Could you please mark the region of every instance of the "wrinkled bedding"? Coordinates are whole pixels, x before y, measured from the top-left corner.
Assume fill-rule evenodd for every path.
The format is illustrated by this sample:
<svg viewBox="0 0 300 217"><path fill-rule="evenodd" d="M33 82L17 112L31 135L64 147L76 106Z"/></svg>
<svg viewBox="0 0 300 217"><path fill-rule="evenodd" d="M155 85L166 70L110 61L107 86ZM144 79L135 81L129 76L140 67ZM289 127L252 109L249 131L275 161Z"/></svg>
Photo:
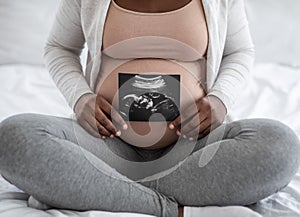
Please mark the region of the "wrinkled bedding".
<svg viewBox="0 0 300 217"><path fill-rule="evenodd" d="M300 137L300 69L282 65L267 63L256 63L253 72L253 77L247 89L242 93L238 103L235 106L233 110L233 119L249 118L260 117L277 119L291 126ZM2 65L0 68L0 98L1 102L0 111L0 121L9 116L19 113L30 112L60 116L69 118L72 112L57 89L46 71L43 67L24 65ZM147 215L128 213L116 213L97 211L80 212L52 209L47 211L43 211L27 207L28 195L21 190L7 182L0 175L0 216L9 217L25 216L32 217L41 217L45 216L64 217L74 216L81 217L129 217L142 216L146 217ZM258 212L264 217L295 217L300 216L300 170L288 186L279 192L249 207ZM241 213L241 216L247 216L247 213Z"/></svg>

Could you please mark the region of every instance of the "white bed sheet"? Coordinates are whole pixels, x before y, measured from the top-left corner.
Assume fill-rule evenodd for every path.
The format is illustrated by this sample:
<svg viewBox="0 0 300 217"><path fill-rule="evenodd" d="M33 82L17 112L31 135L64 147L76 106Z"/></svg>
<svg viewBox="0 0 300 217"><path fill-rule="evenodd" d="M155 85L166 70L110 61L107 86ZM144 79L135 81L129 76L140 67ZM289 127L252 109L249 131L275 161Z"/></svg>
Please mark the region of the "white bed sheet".
<svg viewBox="0 0 300 217"><path fill-rule="evenodd" d="M289 125L300 135L300 69L274 64L264 64L260 63L255 65L253 72L253 78L249 86L242 94L239 103L235 105L233 119L261 117L277 119ZM29 112L53 115L65 117L70 117L72 112L50 78L47 72L43 67L24 65L5 65L0 67L0 98L1 102L0 111L0 121L9 116L20 113ZM114 213L98 211L81 212L57 210L42 211L26 207L27 203L28 195L23 192L14 186L7 183L0 175L0 216L8 217L23 216L46 216L65 217L69 216L88 217L108 216L111 217L135 217L137 215L130 213ZM300 170L290 184L283 190L265 199L250 207L260 213L265 217L295 217L300 216ZM241 213L241 216L247 216L247 213ZM138 216L148 216L139 214Z"/></svg>
<svg viewBox="0 0 300 217"><path fill-rule="evenodd" d="M20 64L16 65L0 65L0 97L1 101L0 112L0 121L9 116L20 113L27 113L25 112L46 114L67 117L71 115L72 111L68 106L63 97L58 90L44 67Z"/></svg>

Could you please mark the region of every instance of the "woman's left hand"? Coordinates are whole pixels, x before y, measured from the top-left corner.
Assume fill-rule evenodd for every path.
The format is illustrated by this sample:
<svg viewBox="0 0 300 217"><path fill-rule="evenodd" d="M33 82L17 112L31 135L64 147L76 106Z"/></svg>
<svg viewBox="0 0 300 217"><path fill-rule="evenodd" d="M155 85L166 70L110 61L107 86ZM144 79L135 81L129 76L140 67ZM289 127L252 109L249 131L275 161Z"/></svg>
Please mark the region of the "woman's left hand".
<svg viewBox="0 0 300 217"><path fill-rule="evenodd" d="M190 106L185 109L181 113L176 119L169 124L169 128L172 129L177 130L177 135L179 136L182 134L184 138L191 140L191 141L206 136L208 133L222 124L225 118L226 112L227 114L226 108L222 102L218 97L210 95L203 97L196 101L196 108L197 110L195 114L195 105Z"/></svg>

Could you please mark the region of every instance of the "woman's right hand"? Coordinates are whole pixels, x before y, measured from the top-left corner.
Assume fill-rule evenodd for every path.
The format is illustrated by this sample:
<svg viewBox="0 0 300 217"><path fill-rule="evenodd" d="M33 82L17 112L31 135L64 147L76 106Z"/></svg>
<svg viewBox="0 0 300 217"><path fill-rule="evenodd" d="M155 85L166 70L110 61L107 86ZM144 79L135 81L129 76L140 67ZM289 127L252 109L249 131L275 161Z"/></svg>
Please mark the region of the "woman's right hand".
<svg viewBox="0 0 300 217"><path fill-rule="evenodd" d="M115 136L121 136L121 131L117 128L123 128L121 129L126 130L128 126L127 125L121 116L116 110L105 98L100 95L93 94L89 93L84 95L80 97L75 106L75 113L78 123L93 136L104 139L107 137L113 138ZM112 119L118 125L116 126L112 123Z"/></svg>

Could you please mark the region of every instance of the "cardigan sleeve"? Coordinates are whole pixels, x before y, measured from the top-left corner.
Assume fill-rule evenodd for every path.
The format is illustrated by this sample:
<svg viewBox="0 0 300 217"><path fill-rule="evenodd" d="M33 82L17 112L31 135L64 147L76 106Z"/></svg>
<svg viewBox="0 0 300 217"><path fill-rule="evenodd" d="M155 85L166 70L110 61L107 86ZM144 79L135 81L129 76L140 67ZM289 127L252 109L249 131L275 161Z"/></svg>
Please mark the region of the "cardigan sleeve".
<svg viewBox="0 0 300 217"><path fill-rule="evenodd" d="M244 4L243 0L231 0L231 5L229 5L230 8L228 12L227 27L227 31L223 55L218 75L213 86L212 87L207 95L213 95L218 97L222 101L226 108L228 113L234 104L239 94L242 92L250 77L250 72L252 68L254 60L254 47L251 36L246 15Z"/></svg>
<svg viewBox="0 0 300 217"><path fill-rule="evenodd" d="M51 30L44 48L44 58L45 64L54 82L74 112L75 104L82 95L88 93L93 93L84 76L80 59L80 55L84 47L85 41L81 23L81 0L61 0L54 23Z"/></svg>

